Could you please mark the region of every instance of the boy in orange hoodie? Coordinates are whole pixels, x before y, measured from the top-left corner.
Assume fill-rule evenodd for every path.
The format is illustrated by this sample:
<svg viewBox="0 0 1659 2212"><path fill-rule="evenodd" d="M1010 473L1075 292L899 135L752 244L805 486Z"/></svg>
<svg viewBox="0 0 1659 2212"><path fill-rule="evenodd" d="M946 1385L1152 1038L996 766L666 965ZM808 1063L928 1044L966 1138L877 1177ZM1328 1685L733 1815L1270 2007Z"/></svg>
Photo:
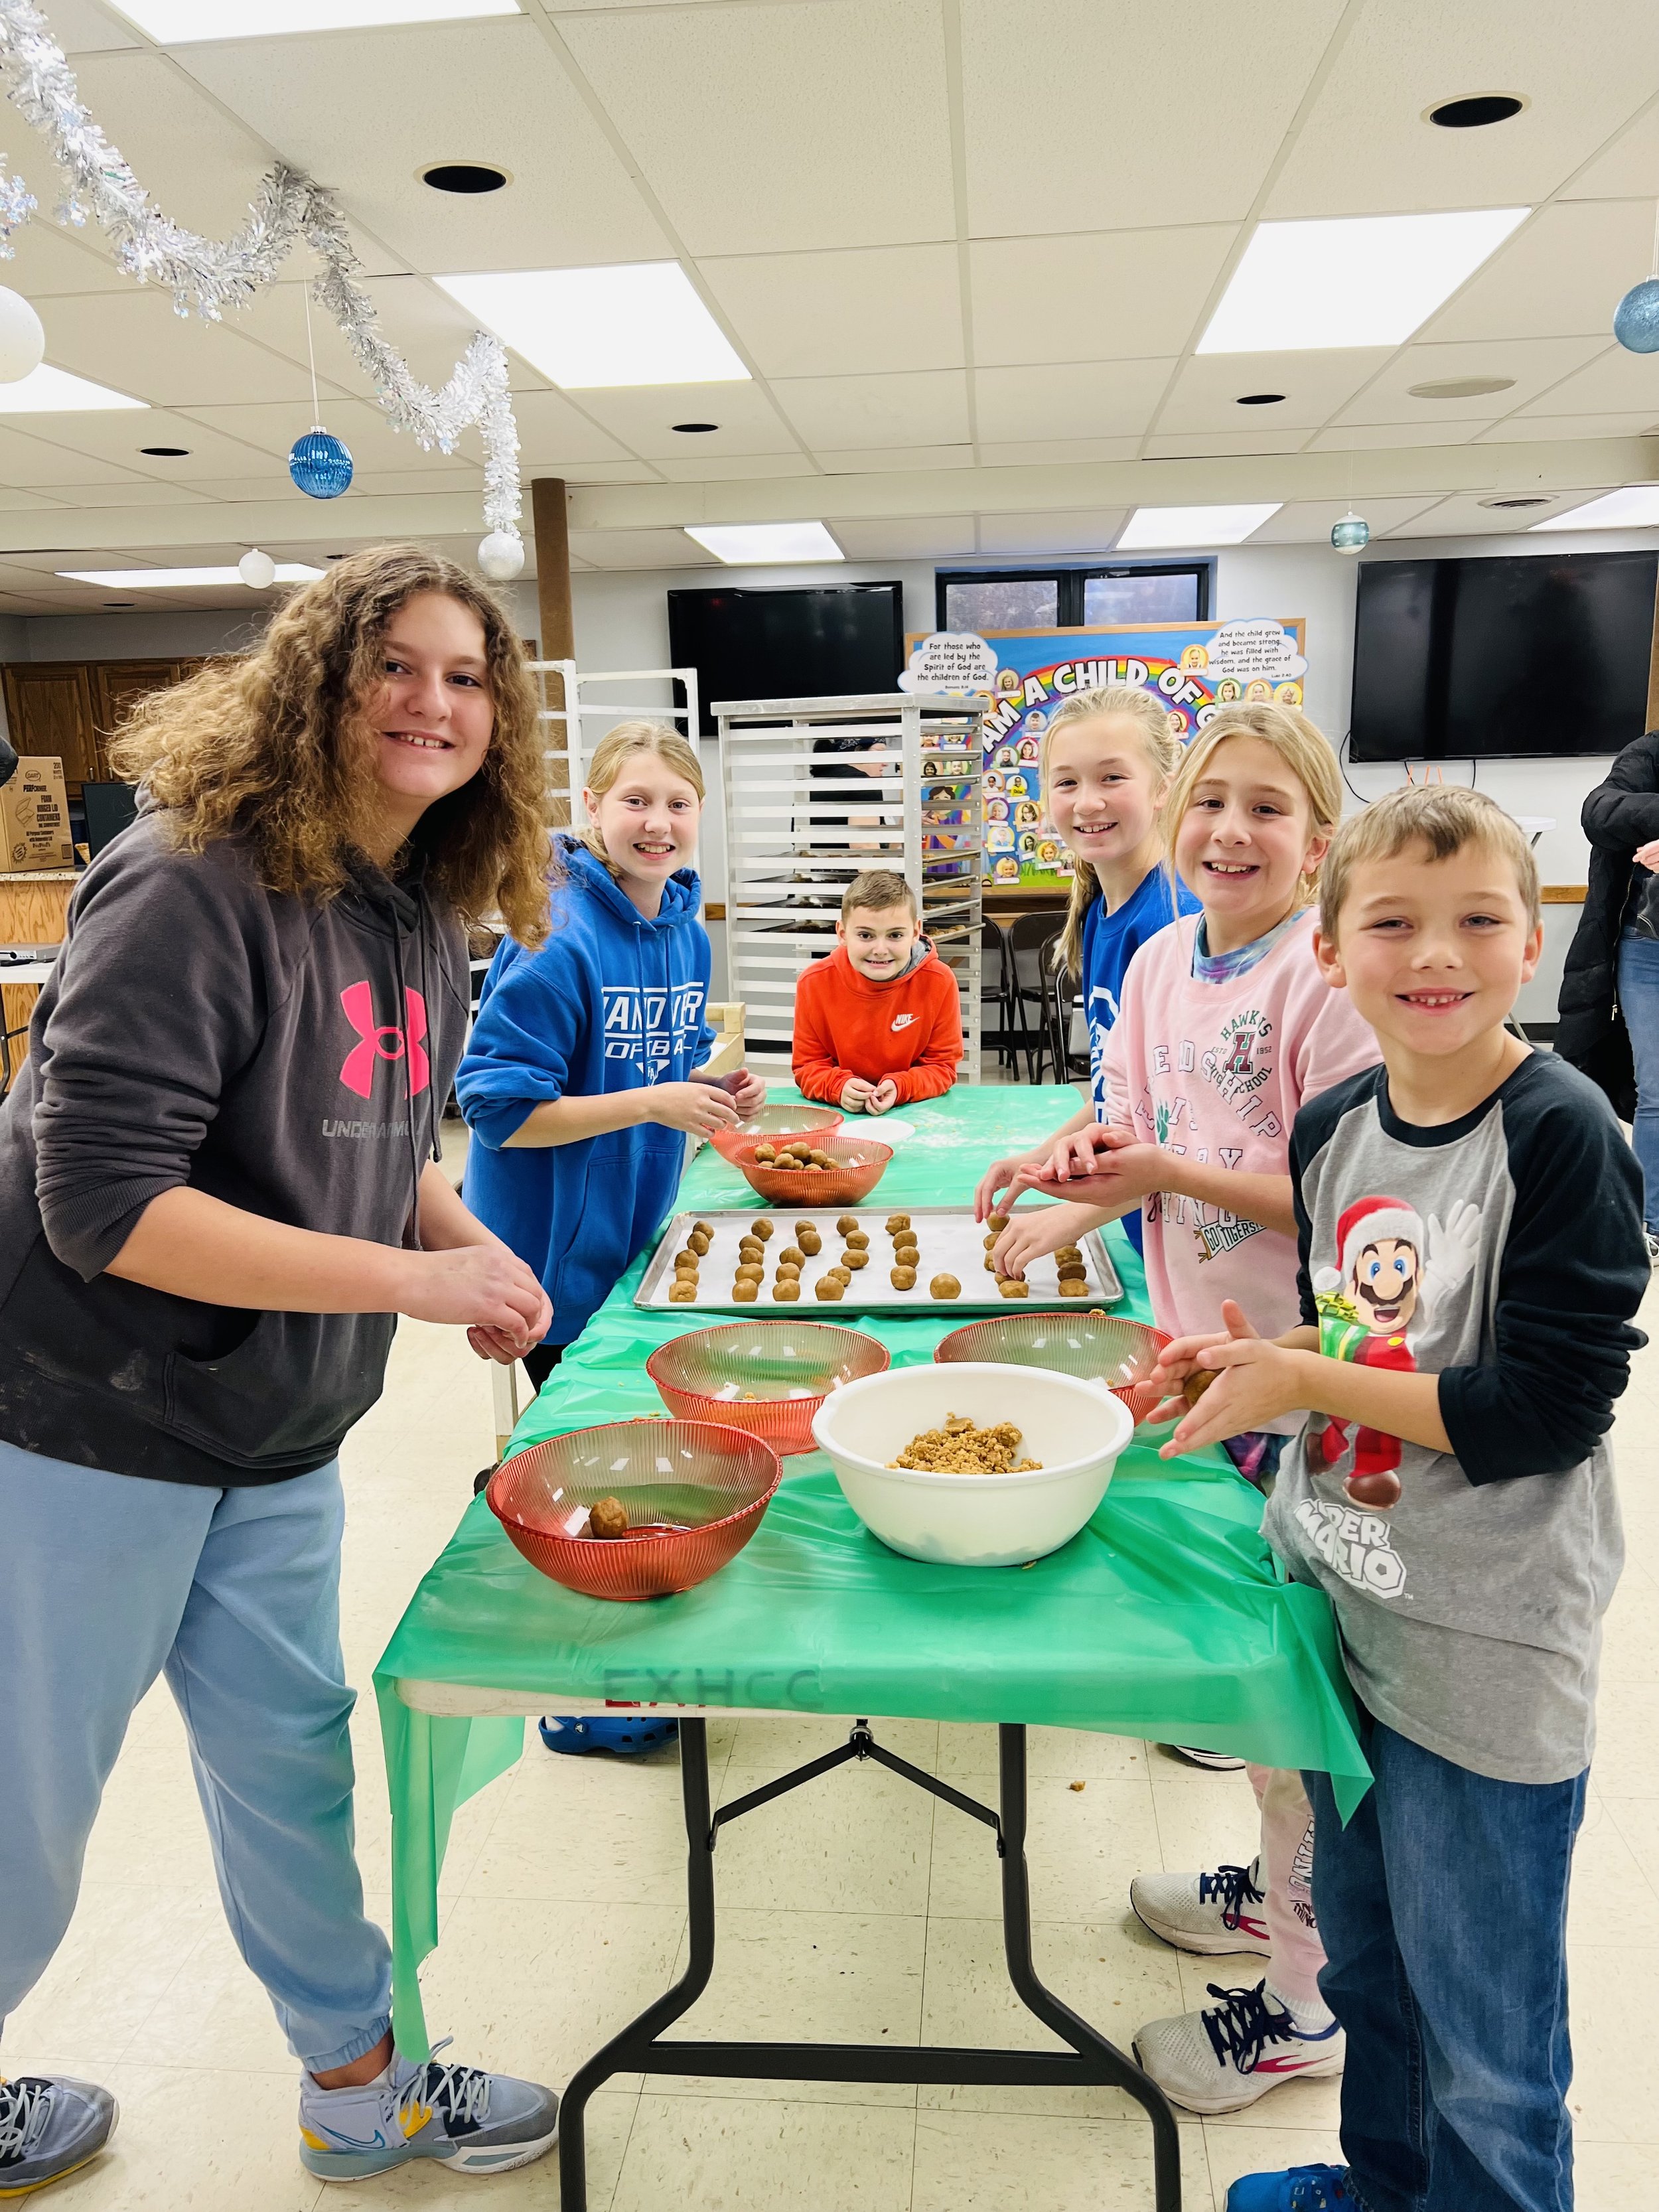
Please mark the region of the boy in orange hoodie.
<svg viewBox="0 0 1659 2212"><path fill-rule="evenodd" d="M844 894L835 953L813 965L798 981L792 1071L803 1096L838 1106L844 1111L883 1114L896 1103L937 1097L952 1086L963 1051L960 999L956 978L923 938L914 894L902 875L873 869L858 875Z"/></svg>

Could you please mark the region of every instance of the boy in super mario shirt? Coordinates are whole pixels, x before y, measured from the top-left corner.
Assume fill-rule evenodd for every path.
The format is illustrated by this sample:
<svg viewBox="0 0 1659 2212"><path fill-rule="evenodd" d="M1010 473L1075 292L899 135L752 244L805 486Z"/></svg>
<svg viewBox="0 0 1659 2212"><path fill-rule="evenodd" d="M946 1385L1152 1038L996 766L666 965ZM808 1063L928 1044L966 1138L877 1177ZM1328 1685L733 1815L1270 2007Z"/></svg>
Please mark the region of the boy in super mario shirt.
<svg viewBox="0 0 1659 2212"><path fill-rule="evenodd" d="M844 892L835 953L811 967L797 984L792 1070L802 1095L854 1112L882 1115L896 1104L941 1096L953 1085L963 1052L961 1000L956 977L932 949L922 932L914 893L905 878L893 871L870 870L860 874Z"/></svg>
<svg viewBox="0 0 1659 2212"><path fill-rule="evenodd" d="M1536 866L1519 828L1481 794L1436 786L1395 793L1343 824L1323 871L1318 961L1376 1030L1384 1062L1323 1092L1299 1111L1292 1134L1304 1325L1274 1341L1255 1339L1231 1306L1228 1337L1183 1338L1164 1357L1170 1379L1219 1370L1166 1454L1254 1427L1295 1406L1315 1408L1281 1467L1264 1531L1296 1578L1323 1586L1334 1605L1375 1785L1344 1828L1326 1775L1304 1776L1315 1815L1314 1902L1328 1960L1319 1986L1347 2034L1341 2133L1347 2165L1245 2176L1229 2192L1228 2211L1566 2212L1572 2201L1565 1929L1571 1853L1583 1810L1602 1617L1623 1560L1607 1431L1641 1334L1629 1324L1650 1282L1638 1166L1602 1095L1575 1070L1507 1031L1504 1023L1542 946Z"/></svg>

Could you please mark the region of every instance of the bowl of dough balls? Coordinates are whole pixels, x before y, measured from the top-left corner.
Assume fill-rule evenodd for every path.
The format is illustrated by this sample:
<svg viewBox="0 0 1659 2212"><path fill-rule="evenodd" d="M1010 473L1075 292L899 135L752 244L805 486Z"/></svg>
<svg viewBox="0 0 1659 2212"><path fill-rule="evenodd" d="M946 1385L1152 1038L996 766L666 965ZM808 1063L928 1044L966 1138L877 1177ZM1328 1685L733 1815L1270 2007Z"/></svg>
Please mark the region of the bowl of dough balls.
<svg viewBox="0 0 1659 2212"><path fill-rule="evenodd" d="M809 1207L860 1203L878 1182L893 1155L891 1148L872 1139L836 1132L820 1138L816 1132L795 1137L718 1139L723 1157L736 1165L759 1196L777 1206Z"/></svg>
<svg viewBox="0 0 1659 2212"><path fill-rule="evenodd" d="M978 1567L1022 1565L1057 1549L1078 1534L1098 1507L1134 1426L1128 1410L1103 1382L999 1361L907 1366L846 1385L828 1399L813 1419L813 1437L829 1458L849 1506L871 1533L894 1551L928 1563Z"/></svg>
<svg viewBox="0 0 1659 2212"><path fill-rule="evenodd" d="M769 1441L743 1428L703 1421L643 1419L608 1424L549 1439L503 1462L489 1480L487 1502L514 1545L540 1571L568 1589L601 1600L636 1601L684 1591L704 1581L737 1556L753 1535L781 1477L781 1460Z"/></svg>
<svg viewBox="0 0 1659 2212"><path fill-rule="evenodd" d="M832 1391L889 1367L890 1353L878 1340L854 1330L800 1320L757 1320L695 1330L659 1346L647 1359L647 1370L670 1413L683 1419L724 1423L761 1435L781 1455L812 1451L811 1419Z"/></svg>
<svg viewBox="0 0 1659 2212"><path fill-rule="evenodd" d="M1160 1353L1171 1340L1167 1334L1146 1324L1090 1310L1008 1315L968 1324L944 1338L935 1348L934 1360L940 1363L996 1363L1041 1369L1106 1383L1139 1424L1167 1395L1152 1378Z"/></svg>

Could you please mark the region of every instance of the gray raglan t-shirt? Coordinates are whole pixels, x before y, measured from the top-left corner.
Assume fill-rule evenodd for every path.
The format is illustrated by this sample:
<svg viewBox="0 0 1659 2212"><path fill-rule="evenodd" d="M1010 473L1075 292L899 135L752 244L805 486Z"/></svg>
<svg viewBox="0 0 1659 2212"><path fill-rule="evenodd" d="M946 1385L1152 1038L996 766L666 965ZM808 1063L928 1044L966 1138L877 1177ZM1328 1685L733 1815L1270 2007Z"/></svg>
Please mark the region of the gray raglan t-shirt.
<svg viewBox="0 0 1659 2212"><path fill-rule="evenodd" d="M1607 1433L1640 1333L1629 1326L1650 1278L1642 1225L1640 1173L1608 1105L1592 1084L1553 1056L1534 1054L1469 1116L1434 1128L1401 1123L1389 1104L1386 1071L1376 1066L1312 1100L1297 1116L1292 1139L1304 1322L1321 1324L1326 1352L1388 1369L1439 1374L1441 1413L1455 1449L1447 1455L1315 1414L1286 1454L1263 1526L1297 1578L1321 1583L1333 1600L1356 1693L1384 1723L1468 1770L1501 1780L1542 1784L1576 1776L1589 1761L1600 1624L1622 1565L1623 1546ZM1397 1470L1403 1494L1388 1510L1355 1506L1343 1487L1346 1474Z"/></svg>

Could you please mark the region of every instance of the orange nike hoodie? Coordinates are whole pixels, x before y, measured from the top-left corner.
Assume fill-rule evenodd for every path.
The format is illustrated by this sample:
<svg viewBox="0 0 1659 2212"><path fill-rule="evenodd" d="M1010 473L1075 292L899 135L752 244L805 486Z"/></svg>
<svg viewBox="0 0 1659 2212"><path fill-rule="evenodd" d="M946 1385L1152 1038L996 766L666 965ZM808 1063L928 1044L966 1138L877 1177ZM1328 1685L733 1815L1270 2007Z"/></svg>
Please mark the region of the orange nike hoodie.
<svg viewBox="0 0 1659 2212"><path fill-rule="evenodd" d="M940 1096L952 1086L963 1053L960 999L955 975L930 948L918 963L892 982L873 984L854 969L843 945L811 967L796 985L792 1073L805 1097L837 1104L847 1082L854 1077L872 1083L891 1077L900 1103Z"/></svg>

